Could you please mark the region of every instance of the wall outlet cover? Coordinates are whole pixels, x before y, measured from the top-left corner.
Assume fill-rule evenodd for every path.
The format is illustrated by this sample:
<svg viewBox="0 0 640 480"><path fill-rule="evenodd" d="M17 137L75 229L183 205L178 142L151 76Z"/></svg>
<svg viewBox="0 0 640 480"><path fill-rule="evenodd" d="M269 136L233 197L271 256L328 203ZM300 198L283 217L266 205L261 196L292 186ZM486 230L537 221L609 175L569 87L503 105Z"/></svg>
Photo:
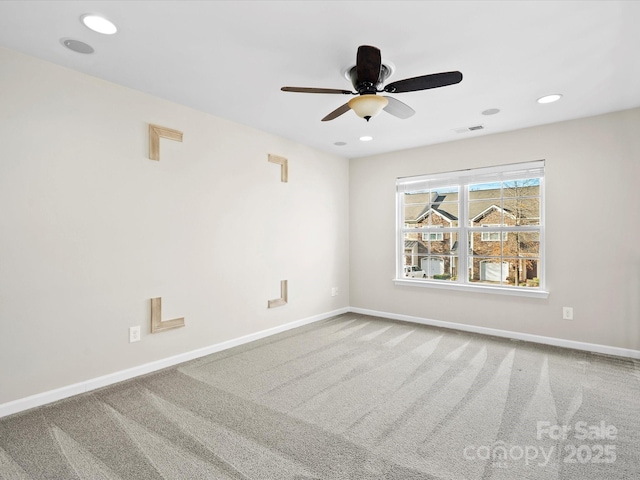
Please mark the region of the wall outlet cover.
<svg viewBox="0 0 640 480"><path fill-rule="evenodd" d="M140 326L129 327L129 343L132 343L140 341L141 337Z"/></svg>

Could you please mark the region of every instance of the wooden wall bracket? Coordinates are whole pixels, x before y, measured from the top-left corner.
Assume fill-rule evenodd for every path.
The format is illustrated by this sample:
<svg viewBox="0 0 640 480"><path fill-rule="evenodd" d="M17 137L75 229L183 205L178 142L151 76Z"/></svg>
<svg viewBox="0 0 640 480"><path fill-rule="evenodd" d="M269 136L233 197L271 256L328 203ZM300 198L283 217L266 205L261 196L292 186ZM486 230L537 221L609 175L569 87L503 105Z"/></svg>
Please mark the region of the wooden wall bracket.
<svg viewBox="0 0 640 480"><path fill-rule="evenodd" d="M167 330L186 326L185 325L184 318L178 318L170 320L162 321L161 318L161 297L151 298L151 333L155 333Z"/></svg>
<svg viewBox="0 0 640 480"><path fill-rule="evenodd" d="M288 300L288 280L281 280L281 298L270 300L268 302L268 308L273 308L283 306L287 304Z"/></svg>
<svg viewBox="0 0 640 480"><path fill-rule="evenodd" d="M183 132L156 125L150 124L149 127L149 159L159 161L160 159L160 138L165 138L176 141L181 142L183 141Z"/></svg>
<svg viewBox="0 0 640 480"><path fill-rule="evenodd" d="M288 183L288 161L286 158L270 154L269 153L268 158L268 162L281 165L281 182Z"/></svg>

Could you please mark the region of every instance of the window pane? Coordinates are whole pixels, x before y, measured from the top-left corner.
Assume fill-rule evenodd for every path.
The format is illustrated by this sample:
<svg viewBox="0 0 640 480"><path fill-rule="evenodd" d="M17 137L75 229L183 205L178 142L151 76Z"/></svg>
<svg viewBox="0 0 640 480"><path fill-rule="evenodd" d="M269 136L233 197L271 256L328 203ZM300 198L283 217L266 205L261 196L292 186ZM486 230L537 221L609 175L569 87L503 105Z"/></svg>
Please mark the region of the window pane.
<svg viewBox="0 0 640 480"><path fill-rule="evenodd" d="M473 255L487 257L491 256L516 257L539 257L540 253L540 236L539 232L499 232L488 230L487 232L479 231L469 232L469 244Z"/></svg>
<svg viewBox="0 0 640 480"><path fill-rule="evenodd" d="M525 179L502 182L503 194L504 197L534 197L540 195L540 178L528 178L530 179Z"/></svg>
<svg viewBox="0 0 640 480"><path fill-rule="evenodd" d="M431 190L431 192L445 198L441 198L440 201L451 201L455 202L458 201L459 186L455 185L454 186L440 187Z"/></svg>
<svg viewBox="0 0 640 480"><path fill-rule="evenodd" d="M458 199L458 187L447 187L435 190L425 190L417 192L412 192L404 193L404 203L405 207L404 218L404 223L413 226L419 227L423 226L438 225L448 227L457 227L459 214Z"/></svg>
<svg viewBox="0 0 640 480"><path fill-rule="evenodd" d="M404 259L404 266L420 265L420 257L429 254L427 242L422 241L421 237L421 233L418 232L404 233L404 251L403 255Z"/></svg>
<svg viewBox="0 0 640 480"><path fill-rule="evenodd" d="M415 228L434 227L458 227L458 204L442 204L447 210L440 208L435 208L431 205L415 204L405 206L405 224L409 227Z"/></svg>
<svg viewBox="0 0 640 480"><path fill-rule="evenodd" d="M514 225L518 226L523 225L540 225L540 199L536 197L516 197L514 198L505 198L503 203L504 207L504 213L505 223L509 225Z"/></svg>
<svg viewBox="0 0 640 480"><path fill-rule="evenodd" d="M458 262L458 258L454 256L444 256L429 256L421 259L421 264L422 270L426 272L427 278L432 280L451 281L457 281Z"/></svg>
<svg viewBox="0 0 640 480"><path fill-rule="evenodd" d="M472 254L485 257L492 256L498 257L503 255L503 245L508 242L513 235L506 232L495 232L489 231L485 232L475 231L473 232L469 232L469 244ZM503 235L506 239L502 240Z"/></svg>
<svg viewBox="0 0 640 480"><path fill-rule="evenodd" d="M422 262L421 260L427 257L416 257L412 259L417 263L411 264L405 264L403 268L403 275L405 278L426 279L428 274L424 271L423 271L421 266Z"/></svg>
<svg viewBox="0 0 640 480"><path fill-rule="evenodd" d="M419 204L428 204L431 199L430 190L425 190L427 191L411 192L404 193L404 201L405 205L414 204L418 203Z"/></svg>
<svg viewBox="0 0 640 480"><path fill-rule="evenodd" d="M475 226L488 223L511 225L540 225L540 178L531 178L527 179L469 185L469 226Z"/></svg>
<svg viewBox="0 0 640 480"><path fill-rule="evenodd" d="M446 281L457 281L458 263L458 257L446 255L426 255L422 256L416 256L412 257L413 264L405 264L403 268L403 274L405 278L424 279Z"/></svg>
<svg viewBox="0 0 640 480"><path fill-rule="evenodd" d="M502 200L500 199L491 199L487 200L469 202L469 226L481 226L485 224L497 224L499 225L505 223L503 215Z"/></svg>
<svg viewBox="0 0 640 480"><path fill-rule="evenodd" d="M526 257L530 258L533 257L539 257L540 253L540 237L539 232L512 232L511 235L512 241L506 243L508 248L505 248L503 255L507 256Z"/></svg>
<svg viewBox="0 0 640 480"><path fill-rule="evenodd" d="M539 262L539 258L523 258L517 259L513 258L471 257L469 265L469 281L473 283L478 283L516 287L539 287L539 279L538 274Z"/></svg>
<svg viewBox="0 0 640 480"><path fill-rule="evenodd" d="M453 281L457 280L458 255L458 232L437 232L435 228L425 232L415 232L405 233L404 238L403 271L404 277ZM442 236L442 240L436 240L425 238L433 235Z"/></svg>
<svg viewBox="0 0 640 480"><path fill-rule="evenodd" d="M420 256L432 254L443 255L458 255L458 233L448 231L438 232L434 229L420 232L405 232L404 237L404 247L405 265L412 265L420 263L411 259Z"/></svg>
<svg viewBox="0 0 640 480"><path fill-rule="evenodd" d="M505 283L507 286L526 287L539 287L539 279L538 275L539 262L539 258L530 258L524 259L505 259L504 261L510 264L509 275Z"/></svg>
<svg viewBox="0 0 640 480"><path fill-rule="evenodd" d="M473 184L469 186L469 200L472 201L476 200L493 199L499 199L502 197L501 190L501 182L490 182L492 183Z"/></svg>
<svg viewBox="0 0 640 480"><path fill-rule="evenodd" d="M499 258L473 257L470 259L469 270L469 282L499 285L506 284L510 273L510 263Z"/></svg>
<svg viewBox="0 0 640 480"><path fill-rule="evenodd" d="M404 222L406 226L414 228L420 228L423 224L429 210L429 204L406 204L404 208Z"/></svg>
<svg viewBox="0 0 640 480"><path fill-rule="evenodd" d="M438 225L446 227L458 227L459 211L458 203L443 202L435 207L430 216L432 225Z"/></svg>
<svg viewBox="0 0 640 480"><path fill-rule="evenodd" d="M524 262L524 275L525 279L524 283L519 283L519 286L523 286L536 288L540 288L539 267L540 259L529 259Z"/></svg>
<svg viewBox="0 0 640 480"><path fill-rule="evenodd" d="M444 254L449 255L453 254L457 255L458 243L458 232L441 232L442 238L431 238L426 242L428 251L431 254ZM429 232L429 236L432 237L437 232Z"/></svg>

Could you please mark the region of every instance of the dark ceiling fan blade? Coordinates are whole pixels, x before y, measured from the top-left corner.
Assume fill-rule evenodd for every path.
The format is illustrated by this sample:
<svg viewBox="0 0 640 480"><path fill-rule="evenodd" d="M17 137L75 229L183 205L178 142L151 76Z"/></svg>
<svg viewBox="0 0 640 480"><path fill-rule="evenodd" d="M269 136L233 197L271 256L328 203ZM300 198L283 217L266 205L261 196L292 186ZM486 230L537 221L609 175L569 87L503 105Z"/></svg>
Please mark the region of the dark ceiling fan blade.
<svg viewBox="0 0 640 480"><path fill-rule="evenodd" d="M374 86L378 84L382 63L380 50L376 47L363 45L359 47L357 53L356 69L357 81L358 84L366 83L370 83Z"/></svg>
<svg viewBox="0 0 640 480"><path fill-rule="evenodd" d="M453 72L448 72L426 75L397 81L389 84L384 87L384 91L390 93L400 93L423 90L441 87L459 83L463 77L461 72L457 71L451 71Z"/></svg>
<svg viewBox="0 0 640 480"><path fill-rule="evenodd" d="M282 87L281 90L285 92L311 93L326 94L343 94L350 95L354 93L348 90L334 89L323 88L301 87L286 87Z"/></svg>
<svg viewBox="0 0 640 480"><path fill-rule="evenodd" d="M412 116L416 113L412 108L400 101L392 97L386 96L388 103L384 108L385 111L401 119L406 119Z"/></svg>
<svg viewBox="0 0 640 480"><path fill-rule="evenodd" d="M323 121L330 121L347 112L351 109L348 103L345 103L332 112L330 113L321 120Z"/></svg>

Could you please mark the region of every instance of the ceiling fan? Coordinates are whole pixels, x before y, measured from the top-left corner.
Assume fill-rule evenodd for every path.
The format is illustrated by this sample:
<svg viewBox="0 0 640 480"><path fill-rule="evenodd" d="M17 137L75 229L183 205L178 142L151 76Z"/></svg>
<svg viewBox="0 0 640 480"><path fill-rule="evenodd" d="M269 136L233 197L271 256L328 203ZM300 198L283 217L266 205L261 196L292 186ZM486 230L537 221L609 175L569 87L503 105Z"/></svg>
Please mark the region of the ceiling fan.
<svg viewBox="0 0 640 480"><path fill-rule="evenodd" d="M390 68L382 63L380 50L376 47L364 45L359 47L357 53L356 65L349 70L348 74L356 91L324 88L296 87L282 87L281 90L287 92L331 94L358 95L323 118L322 121L330 121L351 110L368 121L383 110L399 118L404 119L411 117L415 112L412 108L393 97L387 96L378 96L377 93L400 93L431 89L456 84L462 80L462 72L456 71L439 73L420 76L397 81L380 88L391 72Z"/></svg>

